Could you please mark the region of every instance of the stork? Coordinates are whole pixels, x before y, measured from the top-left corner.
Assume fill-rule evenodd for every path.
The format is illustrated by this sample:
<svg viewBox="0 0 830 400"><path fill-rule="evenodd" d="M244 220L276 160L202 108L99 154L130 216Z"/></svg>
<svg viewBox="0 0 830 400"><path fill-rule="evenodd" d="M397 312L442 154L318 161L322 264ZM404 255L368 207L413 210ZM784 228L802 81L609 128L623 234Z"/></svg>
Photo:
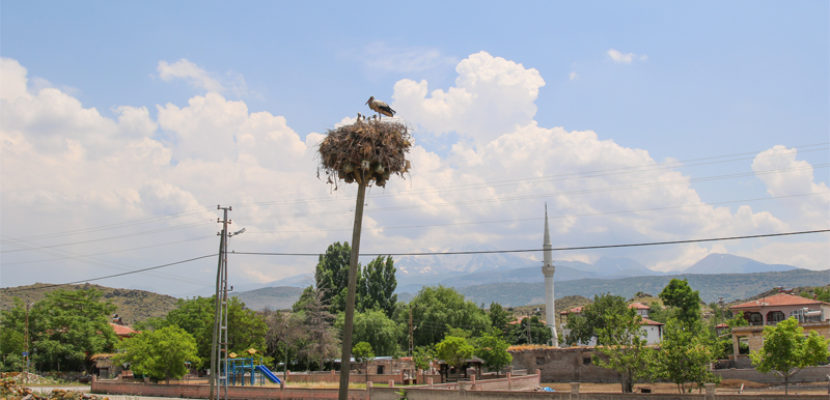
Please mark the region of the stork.
<svg viewBox="0 0 830 400"><path fill-rule="evenodd" d="M382 101L378 100L372 96L367 100L366 104L368 104L371 109L379 114L385 115L389 117L393 117L396 111L391 108L388 104Z"/></svg>

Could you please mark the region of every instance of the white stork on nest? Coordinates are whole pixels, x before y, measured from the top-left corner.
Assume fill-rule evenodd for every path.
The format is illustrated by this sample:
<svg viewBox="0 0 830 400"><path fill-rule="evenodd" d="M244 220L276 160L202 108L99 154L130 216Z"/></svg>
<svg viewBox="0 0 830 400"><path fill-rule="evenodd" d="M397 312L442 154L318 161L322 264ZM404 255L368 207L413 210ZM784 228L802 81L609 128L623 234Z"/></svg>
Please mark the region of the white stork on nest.
<svg viewBox="0 0 830 400"><path fill-rule="evenodd" d="M391 108L388 104L382 101L378 100L372 96L367 100L366 104L368 104L371 109L379 114L385 115L389 117L393 117L396 111Z"/></svg>

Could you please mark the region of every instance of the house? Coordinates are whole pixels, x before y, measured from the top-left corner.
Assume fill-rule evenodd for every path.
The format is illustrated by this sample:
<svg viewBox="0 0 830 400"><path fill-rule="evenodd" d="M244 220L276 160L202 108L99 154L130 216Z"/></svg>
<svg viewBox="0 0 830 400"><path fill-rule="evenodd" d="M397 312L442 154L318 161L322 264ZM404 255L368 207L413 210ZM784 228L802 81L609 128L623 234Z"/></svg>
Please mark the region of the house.
<svg viewBox="0 0 830 400"><path fill-rule="evenodd" d="M749 326L736 327L732 328L733 350L732 360L738 360L740 343L747 343L749 352L759 350L763 344L763 326L774 325L790 317L795 317L805 332L815 331L826 338L830 338L830 303L785 293L780 293L743 303L730 307L734 314L742 314Z"/></svg>
<svg viewBox="0 0 830 400"><path fill-rule="evenodd" d="M641 337L645 340L647 345L659 344L662 340L663 328L664 324L650 319L648 317L649 306L638 302L628 304L628 308L636 310L637 315L641 317ZM584 307L577 307L564 311L560 312L562 322L561 329L563 333L563 337L568 335L570 330L566 328L567 318L570 315L577 315L582 313ZM577 343L581 346L594 346L598 343L596 337L592 337L587 343Z"/></svg>
<svg viewBox="0 0 830 400"><path fill-rule="evenodd" d="M97 374L99 378L110 378L119 375L124 369L122 365L114 364L112 358L116 355L113 353L99 353L91 356L90 359L95 362L94 367L98 371ZM122 319L116 314L109 323L119 340L123 340L131 337L137 334L139 332L124 324Z"/></svg>

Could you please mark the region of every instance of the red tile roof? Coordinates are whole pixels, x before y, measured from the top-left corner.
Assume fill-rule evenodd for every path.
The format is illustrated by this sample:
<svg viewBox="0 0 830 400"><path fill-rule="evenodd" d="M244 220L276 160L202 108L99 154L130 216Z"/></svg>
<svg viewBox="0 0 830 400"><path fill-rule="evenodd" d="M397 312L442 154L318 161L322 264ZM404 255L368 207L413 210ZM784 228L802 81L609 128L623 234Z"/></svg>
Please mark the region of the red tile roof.
<svg viewBox="0 0 830 400"><path fill-rule="evenodd" d="M110 325L113 329L115 332L117 336L123 336L121 337L131 336L136 334L139 333L128 326L111 323L110 324Z"/></svg>
<svg viewBox="0 0 830 400"><path fill-rule="evenodd" d="M583 308L582 306L578 306L580 307L576 307L569 309L571 310L561 311L560 314L562 315L566 315L571 313L578 314L582 312Z"/></svg>
<svg viewBox="0 0 830 400"><path fill-rule="evenodd" d="M781 293L747 302L730 307L730 309L747 309L763 307L790 306L817 305L830 305L830 303L823 302L818 300L811 299L784 293Z"/></svg>
<svg viewBox="0 0 830 400"><path fill-rule="evenodd" d="M665 324L646 318L642 318L641 325L647 325L660 326Z"/></svg>
<svg viewBox="0 0 830 400"><path fill-rule="evenodd" d="M648 310L651 308L650 307L642 303L638 302L635 302L628 305L628 308L631 308L639 310Z"/></svg>

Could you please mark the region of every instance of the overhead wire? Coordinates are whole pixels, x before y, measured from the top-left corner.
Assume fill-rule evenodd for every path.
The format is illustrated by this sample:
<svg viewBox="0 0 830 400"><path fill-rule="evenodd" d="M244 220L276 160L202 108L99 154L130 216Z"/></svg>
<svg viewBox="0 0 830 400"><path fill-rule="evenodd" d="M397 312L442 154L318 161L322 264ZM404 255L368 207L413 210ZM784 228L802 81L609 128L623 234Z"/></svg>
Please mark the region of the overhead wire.
<svg viewBox="0 0 830 400"><path fill-rule="evenodd" d="M830 232L830 229L811 230L761 234L692 239L666 241L644 242L598 245L555 247L550 250L554 251L592 250L600 249L638 247L682 244L749 239L788 236L822 233ZM406 252L360 253L360 256L374 257L381 256L433 256L456 255L495 254L541 252L545 251L544 247L530 249L488 250L454 251L424 252ZM230 254L241 255L270 256L321 256L325 253L301 253L279 252L259 252L237 251L233 250Z"/></svg>
<svg viewBox="0 0 830 400"><path fill-rule="evenodd" d="M30 290L49 288L72 285L96 281L140 273L159 269L190 262L206 258L219 256L217 252L213 254L205 255L163 264L120 273L97 277L84 279L75 281L57 284L50 284L33 287L23 287L3 289L0 292L13 293Z"/></svg>

